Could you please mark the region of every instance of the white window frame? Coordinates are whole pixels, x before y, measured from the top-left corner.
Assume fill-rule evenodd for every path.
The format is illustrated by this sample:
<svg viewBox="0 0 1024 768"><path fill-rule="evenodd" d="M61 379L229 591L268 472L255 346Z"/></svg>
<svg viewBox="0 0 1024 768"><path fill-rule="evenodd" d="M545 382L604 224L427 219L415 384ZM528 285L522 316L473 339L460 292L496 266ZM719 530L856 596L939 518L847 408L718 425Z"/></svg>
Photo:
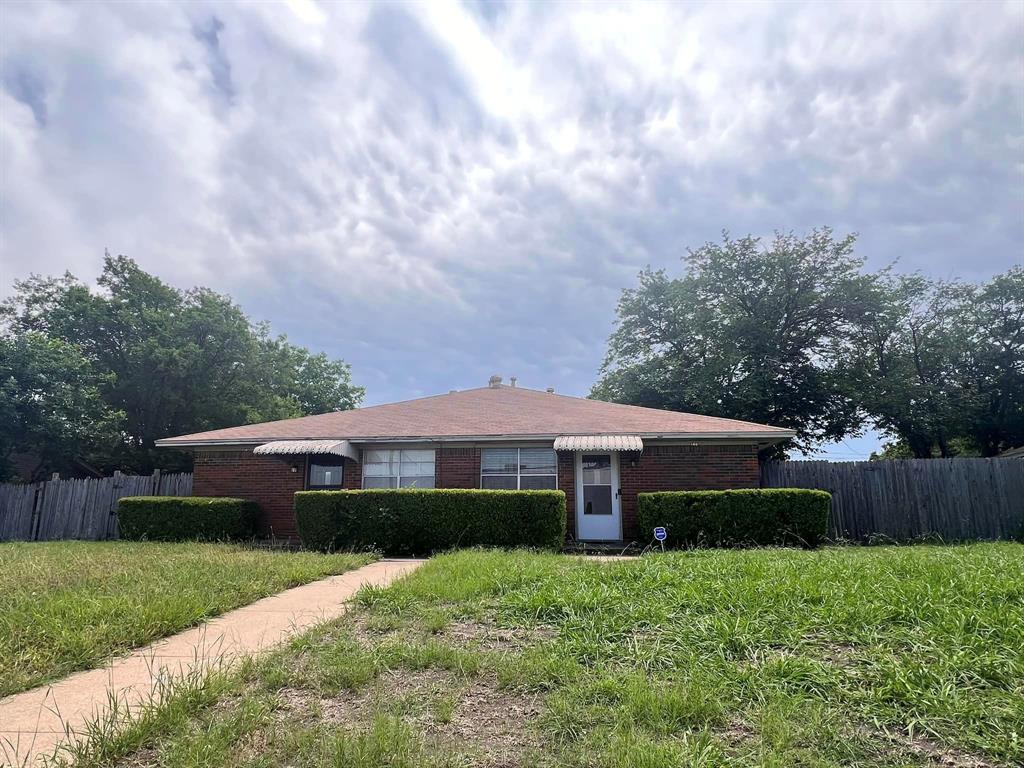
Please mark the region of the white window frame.
<svg viewBox="0 0 1024 768"><path fill-rule="evenodd" d="M406 447L408 448L369 448L363 450L361 466L361 488L367 489L366 483L367 475L365 469L369 462L365 461L367 453L371 451L382 452L387 452L392 455L389 459L389 465L396 467L397 475L378 475L373 477L394 477L396 484L393 490L403 488L401 471L402 461L401 455L403 451L429 451L433 457L432 463L434 467L433 482L429 489L437 488L437 450L430 448ZM371 490L388 490L388 487L382 488L375 486ZM397 461L393 459L393 454L397 452L399 454ZM423 475L415 475L415 477L426 477ZM410 486L414 487L424 487L422 486Z"/></svg>
<svg viewBox="0 0 1024 768"><path fill-rule="evenodd" d="M481 449L480 474L480 488L484 489L483 481L485 477L516 477L516 490L521 490L521 477L554 477L555 483L553 490L558 490L558 454L552 449L542 445L537 446L495 446ZM520 454L522 449L531 450L550 450L554 455L554 474L541 473L522 473L521 469L522 465ZM484 453L489 450L516 450L516 473L484 473Z"/></svg>

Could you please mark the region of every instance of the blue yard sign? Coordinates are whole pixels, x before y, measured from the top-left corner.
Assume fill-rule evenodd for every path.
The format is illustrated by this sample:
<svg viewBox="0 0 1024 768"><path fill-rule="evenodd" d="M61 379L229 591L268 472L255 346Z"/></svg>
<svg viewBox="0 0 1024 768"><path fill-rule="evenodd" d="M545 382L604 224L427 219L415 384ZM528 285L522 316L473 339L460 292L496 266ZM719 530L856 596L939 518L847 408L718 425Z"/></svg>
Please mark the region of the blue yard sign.
<svg viewBox="0 0 1024 768"><path fill-rule="evenodd" d="M654 528L654 536L656 540L660 542L664 542L667 538L667 533L665 528L660 526Z"/></svg>

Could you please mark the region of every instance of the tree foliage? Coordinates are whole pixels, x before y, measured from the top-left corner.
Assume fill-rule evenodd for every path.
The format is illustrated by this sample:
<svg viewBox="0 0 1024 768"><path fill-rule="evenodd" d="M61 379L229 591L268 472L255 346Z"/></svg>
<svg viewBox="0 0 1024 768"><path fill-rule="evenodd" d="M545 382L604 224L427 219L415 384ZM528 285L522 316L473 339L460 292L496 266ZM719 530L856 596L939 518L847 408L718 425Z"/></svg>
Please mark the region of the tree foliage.
<svg viewBox="0 0 1024 768"><path fill-rule="evenodd" d="M708 243L686 256L687 274L670 279L664 271L641 272L639 288L625 290L618 306L618 326L612 335L601 378L591 395L599 398L765 423L795 429L799 448L846 435L858 424L857 407L844 391L836 375L835 352L844 319L846 298L860 281L862 261L853 255L853 237L837 239L825 228L802 238L780 234L766 247L755 236L735 240L724 234L722 243Z"/></svg>
<svg viewBox="0 0 1024 768"><path fill-rule="evenodd" d="M202 287L181 291L144 272L131 258L107 256L95 291L68 273L59 278L35 276L15 284L15 294L2 305L5 344L14 348L36 338L29 351L46 352L48 343L69 351L63 367L58 356L43 357L37 365L50 364L44 375L56 392L72 385L89 371L94 392L117 427L85 443L70 440L60 430L37 430L31 438L5 433L2 439L22 449L67 457L84 450L86 461L99 468L146 472L155 467L174 468L188 465L188 457L153 448L157 438L242 424L352 408L361 400L363 389L352 384L348 364L291 344L284 336L272 337L266 324L254 324L230 298ZM5 386L21 392L18 380L7 377Z"/></svg>
<svg viewBox="0 0 1024 768"><path fill-rule="evenodd" d="M100 388L105 383L75 345L34 332L0 336L0 479L5 479L9 472L9 459L18 452L32 452L35 464L42 470L68 471L74 458L92 454L95 447L116 438L119 414L111 410L102 399Z"/></svg>
<svg viewBox="0 0 1024 768"><path fill-rule="evenodd" d="M921 457L963 455L994 455L1006 448L1024 444L1024 269L1017 267L983 285L930 280L918 275L893 275L888 269L872 277L861 294L852 301L848 352L842 370L851 391L855 392L871 423L897 440L885 454Z"/></svg>
<svg viewBox="0 0 1024 768"><path fill-rule="evenodd" d="M794 447L803 450L851 435L871 424L915 456L950 455L962 450L987 456L1024 441L1024 271L1019 266L981 286L894 274L890 268L870 274L854 252L855 236L836 238L827 227L805 237L778 233L770 243L751 237L706 244L685 256L686 272L674 279L662 271L642 271L638 287L625 290L618 305L618 319L593 397L617 401L736 418L796 429Z"/></svg>

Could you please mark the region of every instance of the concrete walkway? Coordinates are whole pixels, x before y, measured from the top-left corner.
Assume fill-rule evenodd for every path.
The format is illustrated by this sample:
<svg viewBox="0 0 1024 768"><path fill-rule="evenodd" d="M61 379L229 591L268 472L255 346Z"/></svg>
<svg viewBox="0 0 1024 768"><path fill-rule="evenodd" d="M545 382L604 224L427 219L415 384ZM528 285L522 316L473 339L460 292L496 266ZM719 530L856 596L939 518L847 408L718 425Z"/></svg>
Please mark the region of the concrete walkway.
<svg viewBox="0 0 1024 768"><path fill-rule="evenodd" d="M0 765L33 766L52 754L58 745L75 739L87 723L110 713L110 695L116 696L119 711L133 711L149 700L165 681L194 672L220 668L242 657L260 653L321 622L338 617L347 610L347 602L362 585L386 585L417 568L423 560L382 560L355 570L282 592L217 617L203 624L110 661L102 668L76 673L56 683L0 699Z"/></svg>

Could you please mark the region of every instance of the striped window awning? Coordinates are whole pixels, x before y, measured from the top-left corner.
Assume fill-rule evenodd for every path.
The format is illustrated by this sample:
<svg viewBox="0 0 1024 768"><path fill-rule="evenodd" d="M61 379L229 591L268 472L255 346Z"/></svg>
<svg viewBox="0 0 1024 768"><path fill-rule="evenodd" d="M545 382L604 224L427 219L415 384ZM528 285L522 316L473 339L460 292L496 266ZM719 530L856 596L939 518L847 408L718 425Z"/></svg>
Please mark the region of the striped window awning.
<svg viewBox="0 0 1024 768"><path fill-rule="evenodd" d="M265 443L254 448L253 453L259 455L330 454L348 458L355 461L359 461L359 452L348 440L282 440Z"/></svg>
<svg viewBox="0 0 1024 768"><path fill-rule="evenodd" d="M593 451L640 452L643 448L642 439L636 435L565 435L555 438L554 445L554 450Z"/></svg>

